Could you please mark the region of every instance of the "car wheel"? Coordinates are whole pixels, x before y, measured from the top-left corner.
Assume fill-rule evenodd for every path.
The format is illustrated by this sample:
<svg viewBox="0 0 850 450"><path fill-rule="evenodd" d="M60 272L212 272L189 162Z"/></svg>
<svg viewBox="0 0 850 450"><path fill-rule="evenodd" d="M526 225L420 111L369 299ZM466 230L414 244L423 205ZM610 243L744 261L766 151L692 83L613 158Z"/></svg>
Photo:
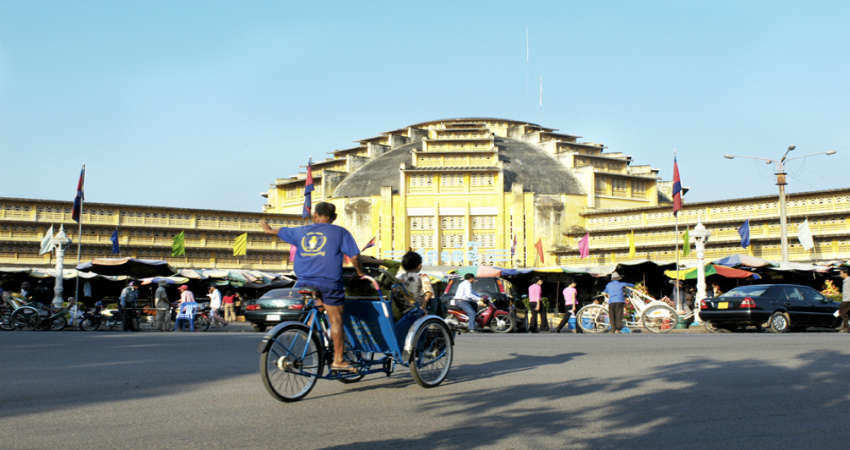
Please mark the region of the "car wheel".
<svg viewBox="0 0 850 450"><path fill-rule="evenodd" d="M775 312L771 317L769 323L769 331L773 333L784 333L789 331L791 323L789 316L783 312Z"/></svg>
<svg viewBox="0 0 850 450"><path fill-rule="evenodd" d="M255 332L265 332L267 327L265 326L267 325L252 323L252 327Z"/></svg>

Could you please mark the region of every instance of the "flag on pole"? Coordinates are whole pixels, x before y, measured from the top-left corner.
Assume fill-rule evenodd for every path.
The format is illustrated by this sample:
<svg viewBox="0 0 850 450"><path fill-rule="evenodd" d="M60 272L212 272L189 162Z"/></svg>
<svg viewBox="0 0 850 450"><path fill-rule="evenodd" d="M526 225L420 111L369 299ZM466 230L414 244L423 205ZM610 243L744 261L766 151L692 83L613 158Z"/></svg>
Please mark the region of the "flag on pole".
<svg viewBox="0 0 850 450"><path fill-rule="evenodd" d="M311 164L313 163L311 157L308 162L307 173L304 191L304 204L302 214L302 218L309 218L312 213L311 197L311 193L314 189Z"/></svg>
<svg viewBox="0 0 850 450"><path fill-rule="evenodd" d="M171 256L173 257L178 256L185 255L185 235L183 230L173 238L172 247L172 252Z"/></svg>
<svg viewBox="0 0 850 450"><path fill-rule="evenodd" d="M538 241L534 246L536 249L538 253L541 265L543 262L544 264L544 255L542 242L542 238L538 240Z"/></svg>
<svg viewBox="0 0 850 450"><path fill-rule="evenodd" d="M82 207L82 203L84 199L84 187L85 167L83 167L78 183L76 194L73 205L72 214L72 219L79 223L80 223L81 219Z"/></svg>
<svg viewBox="0 0 850 450"><path fill-rule="evenodd" d="M377 236L375 236L361 249L361 253L367 249L375 246L376 244L376 242Z"/></svg>
<svg viewBox="0 0 850 450"><path fill-rule="evenodd" d="M44 237L41 242L41 246L40 250L39 255L44 255L42 254L50 253L53 249L53 225L47 230L47 231Z"/></svg>
<svg viewBox="0 0 850 450"><path fill-rule="evenodd" d="M747 248L750 244L750 231L749 220L747 219L742 226L738 229L738 233L741 238L741 244L742 248Z"/></svg>
<svg viewBox="0 0 850 450"><path fill-rule="evenodd" d="M628 238L629 250L628 258L633 259L636 255L635 237L633 232L632 230Z"/></svg>
<svg viewBox="0 0 850 450"><path fill-rule="evenodd" d="M116 228L111 236L110 240L112 241L112 253L115 254L119 254L120 252L119 239L118 229Z"/></svg>
<svg viewBox="0 0 850 450"><path fill-rule="evenodd" d="M682 207L681 188L681 184L676 157L674 155L674 167L673 186L672 190L673 200L673 212L675 216L677 213Z"/></svg>
<svg viewBox="0 0 850 450"><path fill-rule="evenodd" d="M589 256L589 233L579 240L579 244L580 258L583 259Z"/></svg>
<svg viewBox="0 0 850 450"><path fill-rule="evenodd" d="M813 236L810 230L809 224L806 218L803 223L798 227L798 239L801 244L806 251L810 250L814 248Z"/></svg>
<svg viewBox="0 0 850 450"><path fill-rule="evenodd" d="M517 237L516 234L514 234L511 249L511 258L514 259L516 252L517 241Z"/></svg>
<svg viewBox="0 0 850 450"><path fill-rule="evenodd" d="M233 250L233 256L243 256L247 254L247 241L248 233L244 233L236 238Z"/></svg>
<svg viewBox="0 0 850 450"><path fill-rule="evenodd" d="M689 229L690 228L686 228L686 230L683 236L683 242L684 240L683 249L683 257L688 257L690 250Z"/></svg>

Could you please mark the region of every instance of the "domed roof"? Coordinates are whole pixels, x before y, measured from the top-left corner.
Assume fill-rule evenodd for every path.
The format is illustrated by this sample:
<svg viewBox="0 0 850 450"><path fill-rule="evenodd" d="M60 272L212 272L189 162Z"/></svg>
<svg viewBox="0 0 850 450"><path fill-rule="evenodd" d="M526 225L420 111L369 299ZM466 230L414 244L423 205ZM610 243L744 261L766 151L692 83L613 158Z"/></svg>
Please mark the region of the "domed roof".
<svg viewBox="0 0 850 450"><path fill-rule="evenodd" d="M536 146L515 139L495 137L495 144L499 149L498 156L504 167L504 189L508 193L514 183L522 183L524 191L546 195L569 194L584 195L585 193L578 180L570 170L554 157ZM333 198L347 198L380 195L381 186L391 186L394 194L399 192L400 175L399 171L401 163L412 164L411 150L421 148L421 142L414 142L394 149L366 163L345 178L334 191Z"/></svg>

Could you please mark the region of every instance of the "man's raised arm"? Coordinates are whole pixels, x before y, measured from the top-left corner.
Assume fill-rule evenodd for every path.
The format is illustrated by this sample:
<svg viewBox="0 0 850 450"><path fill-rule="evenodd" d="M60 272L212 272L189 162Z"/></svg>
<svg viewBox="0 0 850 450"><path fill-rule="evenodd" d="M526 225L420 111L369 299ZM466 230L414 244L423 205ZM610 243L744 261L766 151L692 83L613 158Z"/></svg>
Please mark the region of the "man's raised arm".
<svg viewBox="0 0 850 450"><path fill-rule="evenodd" d="M258 222L263 232L267 234L277 235L280 229L275 230L271 228L268 224L264 219L260 219L259 222Z"/></svg>

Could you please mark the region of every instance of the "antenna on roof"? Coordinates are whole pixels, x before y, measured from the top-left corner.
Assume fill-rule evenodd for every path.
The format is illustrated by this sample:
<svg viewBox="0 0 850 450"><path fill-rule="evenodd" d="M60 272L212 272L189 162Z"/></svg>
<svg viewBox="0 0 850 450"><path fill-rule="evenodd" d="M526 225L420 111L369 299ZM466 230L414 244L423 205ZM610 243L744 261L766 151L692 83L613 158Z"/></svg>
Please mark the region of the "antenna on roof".
<svg viewBox="0 0 850 450"><path fill-rule="evenodd" d="M539 122L542 128L543 120L543 78L541 74L540 81L540 122Z"/></svg>
<svg viewBox="0 0 850 450"><path fill-rule="evenodd" d="M527 99L526 104L526 123L528 126L529 118L529 59L530 61L529 54L529 46L528 29L526 26L527 53L527 66L526 95Z"/></svg>

